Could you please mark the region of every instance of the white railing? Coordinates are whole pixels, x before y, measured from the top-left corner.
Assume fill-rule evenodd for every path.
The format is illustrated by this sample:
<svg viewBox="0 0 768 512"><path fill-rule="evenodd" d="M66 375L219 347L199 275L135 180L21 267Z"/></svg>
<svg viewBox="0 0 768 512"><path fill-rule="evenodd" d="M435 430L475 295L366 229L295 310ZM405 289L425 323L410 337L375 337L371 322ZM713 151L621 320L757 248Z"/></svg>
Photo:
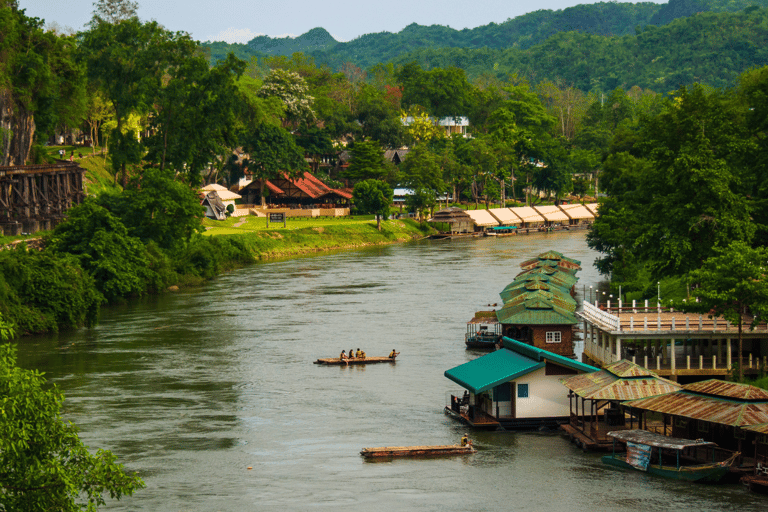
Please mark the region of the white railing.
<svg viewBox="0 0 768 512"><path fill-rule="evenodd" d="M610 328L610 330L615 331L620 330L620 321L619 317L602 310L595 306L587 302L583 302L583 308L582 315L587 316L590 321L598 322Z"/></svg>

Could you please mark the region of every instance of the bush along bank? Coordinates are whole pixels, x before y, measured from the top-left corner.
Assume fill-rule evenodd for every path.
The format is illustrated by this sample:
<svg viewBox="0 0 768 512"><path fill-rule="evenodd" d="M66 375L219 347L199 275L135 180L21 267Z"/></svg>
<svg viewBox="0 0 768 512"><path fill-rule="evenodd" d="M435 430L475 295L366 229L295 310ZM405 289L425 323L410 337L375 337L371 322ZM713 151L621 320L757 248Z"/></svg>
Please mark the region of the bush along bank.
<svg viewBox="0 0 768 512"><path fill-rule="evenodd" d="M143 174L141 187L129 187L124 192L103 194L71 209L66 220L46 236L43 250L30 250L22 243L13 249L0 251L0 313L15 329L17 335L41 333L95 325L100 305L119 303L145 294L162 292L172 286L198 285L222 272L273 257L286 257L336 249L347 249L407 241L425 236L431 229L408 220L383 222L381 231L376 230L375 222L364 224L308 227L296 230L266 230L238 235L202 236L202 210L194 191L157 171L148 170Z"/></svg>

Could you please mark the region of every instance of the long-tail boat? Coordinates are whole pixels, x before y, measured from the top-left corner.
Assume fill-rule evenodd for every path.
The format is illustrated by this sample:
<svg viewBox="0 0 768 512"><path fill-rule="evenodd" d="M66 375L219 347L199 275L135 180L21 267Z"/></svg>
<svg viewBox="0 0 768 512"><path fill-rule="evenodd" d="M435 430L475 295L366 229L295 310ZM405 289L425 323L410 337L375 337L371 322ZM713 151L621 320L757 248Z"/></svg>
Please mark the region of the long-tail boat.
<svg viewBox="0 0 768 512"><path fill-rule="evenodd" d="M395 363L397 358L383 357L366 357L364 358L352 358L340 359L339 357L331 358L321 358L315 361L314 364L329 365L359 365L383 363Z"/></svg>
<svg viewBox="0 0 768 512"><path fill-rule="evenodd" d="M419 456L454 455L475 453L476 449L470 444L465 446L455 445L417 446L395 446L385 447L363 448L360 454L366 458L414 457Z"/></svg>
<svg viewBox="0 0 768 512"><path fill-rule="evenodd" d="M614 439L613 454L601 457L604 463L615 466L634 469L669 478L689 481L714 483L719 481L728 473L729 468L740 454L739 452L730 452L717 447L715 443L702 440L693 440L669 437L642 430L611 431L607 435ZM626 444L626 452L616 452L616 441ZM716 461L716 455L725 452L729 455L724 460Z"/></svg>

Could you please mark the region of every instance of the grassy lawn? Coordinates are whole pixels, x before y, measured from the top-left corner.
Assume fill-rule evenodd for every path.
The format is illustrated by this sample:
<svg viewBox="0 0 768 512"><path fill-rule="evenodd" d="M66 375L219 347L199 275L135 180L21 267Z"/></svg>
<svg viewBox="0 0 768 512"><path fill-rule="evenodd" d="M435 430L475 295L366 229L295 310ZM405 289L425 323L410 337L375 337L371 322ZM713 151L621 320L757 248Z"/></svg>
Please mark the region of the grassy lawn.
<svg viewBox="0 0 768 512"><path fill-rule="evenodd" d="M65 153L64 160L68 160L74 150L74 161L83 168L86 169L85 181L84 185L86 194L91 196L96 195L105 190L118 190L122 187L115 183L114 176L109 168L110 162L109 158L98 154L94 155L94 149L97 154L103 149L98 146L94 148L78 147L67 145L61 146L45 146L43 150L46 157L49 161L60 159L59 150L64 149ZM78 157L81 153L83 158Z"/></svg>
<svg viewBox="0 0 768 512"><path fill-rule="evenodd" d="M218 221L207 218L203 220L203 225L206 229L205 235L224 235L241 234L258 231L273 231L296 230L307 228L321 227L362 225L375 223L375 217L371 215L363 215L350 217L322 218L306 218L300 217L287 219L285 229L282 223L271 222L267 228L267 218L250 215L245 217L231 217L223 221Z"/></svg>

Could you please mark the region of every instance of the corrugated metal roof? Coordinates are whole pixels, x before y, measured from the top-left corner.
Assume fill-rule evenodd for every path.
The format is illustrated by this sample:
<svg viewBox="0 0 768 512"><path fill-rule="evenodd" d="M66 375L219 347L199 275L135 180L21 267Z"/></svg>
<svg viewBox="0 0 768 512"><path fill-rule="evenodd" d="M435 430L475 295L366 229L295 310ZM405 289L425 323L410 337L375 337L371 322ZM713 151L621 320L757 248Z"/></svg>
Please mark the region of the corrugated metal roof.
<svg viewBox="0 0 768 512"><path fill-rule="evenodd" d="M768 400L768 391L751 385L723 381L716 379L712 379L683 386L685 390L697 393L741 400L756 400L763 401Z"/></svg>
<svg viewBox="0 0 768 512"><path fill-rule="evenodd" d="M551 266L538 266L521 272L516 276L514 281L531 278L535 276L548 276L548 282L556 284L564 288L569 289L578 282L578 278L572 274Z"/></svg>
<svg viewBox="0 0 768 512"><path fill-rule="evenodd" d="M471 320L466 323L470 324L497 324L498 322L495 311L477 311L475 315Z"/></svg>
<svg viewBox="0 0 768 512"><path fill-rule="evenodd" d="M546 221L537 211L530 207L514 207L509 209L524 222L529 223L542 223Z"/></svg>
<svg viewBox="0 0 768 512"><path fill-rule="evenodd" d="M636 429L638 430L624 430L608 432L607 436L612 437L625 442L630 442L650 446L677 450L681 450L688 447L717 445L714 443L700 439L694 440L679 438L675 438L652 432Z"/></svg>
<svg viewBox="0 0 768 512"><path fill-rule="evenodd" d="M605 369L618 377L645 377L649 376L653 377L657 377L658 375L651 371L630 361L623 359L604 366Z"/></svg>
<svg viewBox="0 0 768 512"><path fill-rule="evenodd" d="M681 386L644 369L627 360L621 360L594 373L561 379L562 383L580 397L597 400L617 400L622 401L642 398L669 393L679 390ZM643 376L622 376L615 373L614 368L624 374L638 373ZM631 367L635 367L639 370L627 371Z"/></svg>
<svg viewBox="0 0 768 512"><path fill-rule="evenodd" d="M748 430L768 435L768 423L763 423L761 424L752 425L741 427L745 430Z"/></svg>
<svg viewBox="0 0 768 512"><path fill-rule="evenodd" d="M587 209L584 205L578 204L570 204L568 205L560 205L560 209L563 210L566 215L572 219L578 220L587 219L594 219L595 215Z"/></svg>
<svg viewBox="0 0 768 512"><path fill-rule="evenodd" d="M467 210L466 212L472 219L477 226L498 226L499 222L486 210Z"/></svg>
<svg viewBox="0 0 768 512"><path fill-rule="evenodd" d="M548 221L552 222L556 222L569 221L569 217L556 206L554 205L541 205L532 207Z"/></svg>
<svg viewBox="0 0 768 512"><path fill-rule="evenodd" d="M768 423L768 401L762 402L748 402L737 400L716 398L681 390L669 394L624 402L629 407L715 423L733 426L741 426Z"/></svg>
<svg viewBox="0 0 768 512"><path fill-rule="evenodd" d="M487 211L504 226L513 225L518 225L522 223L522 220L513 213L511 209L507 208L494 208Z"/></svg>
<svg viewBox="0 0 768 512"><path fill-rule="evenodd" d="M553 250L551 250L540 254L536 257L525 261L520 264L520 267L524 270L529 270L536 267L547 266L557 267L559 270L574 274L576 271L581 270L581 262L577 260L569 258L558 252Z"/></svg>

